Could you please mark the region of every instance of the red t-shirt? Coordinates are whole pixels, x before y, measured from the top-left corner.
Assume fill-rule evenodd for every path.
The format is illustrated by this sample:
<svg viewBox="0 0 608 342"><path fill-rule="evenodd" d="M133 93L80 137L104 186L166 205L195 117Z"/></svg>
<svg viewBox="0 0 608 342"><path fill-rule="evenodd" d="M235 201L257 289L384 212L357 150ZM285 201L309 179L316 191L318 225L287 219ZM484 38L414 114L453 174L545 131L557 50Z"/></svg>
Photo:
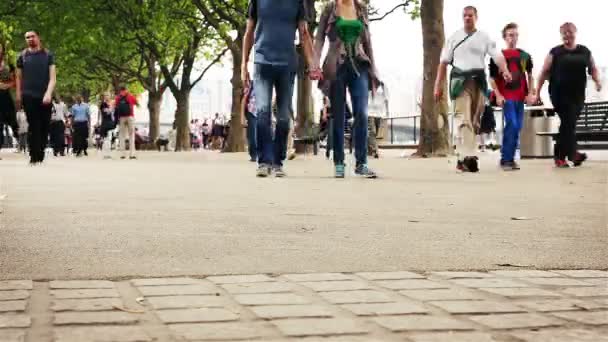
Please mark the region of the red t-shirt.
<svg viewBox="0 0 608 342"><path fill-rule="evenodd" d="M115 99L115 107L117 107L122 97L125 96L130 106L130 115L128 116L134 117L134 107L137 103L137 99L131 94L129 93L124 94L126 95L117 95Z"/></svg>
<svg viewBox="0 0 608 342"><path fill-rule="evenodd" d="M512 81L509 83L506 82L500 73L498 67L492 59L490 63L490 76L494 79L498 89L502 95L506 100L519 101L524 101L528 93L527 73L531 73L533 68L533 64L531 56L521 49L507 49L502 51L507 63L508 68L512 75Z"/></svg>

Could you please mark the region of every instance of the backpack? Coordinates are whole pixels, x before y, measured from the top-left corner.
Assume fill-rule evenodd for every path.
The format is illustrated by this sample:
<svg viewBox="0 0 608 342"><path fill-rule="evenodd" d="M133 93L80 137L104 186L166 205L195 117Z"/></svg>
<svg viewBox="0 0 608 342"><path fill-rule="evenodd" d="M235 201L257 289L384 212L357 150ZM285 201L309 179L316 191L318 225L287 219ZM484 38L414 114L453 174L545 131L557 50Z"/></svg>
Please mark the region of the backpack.
<svg viewBox="0 0 608 342"><path fill-rule="evenodd" d="M126 117L131 116L131 106L128 100L127 96L121 96L117 105L116 106L116 113L117 117Z"/></svg>

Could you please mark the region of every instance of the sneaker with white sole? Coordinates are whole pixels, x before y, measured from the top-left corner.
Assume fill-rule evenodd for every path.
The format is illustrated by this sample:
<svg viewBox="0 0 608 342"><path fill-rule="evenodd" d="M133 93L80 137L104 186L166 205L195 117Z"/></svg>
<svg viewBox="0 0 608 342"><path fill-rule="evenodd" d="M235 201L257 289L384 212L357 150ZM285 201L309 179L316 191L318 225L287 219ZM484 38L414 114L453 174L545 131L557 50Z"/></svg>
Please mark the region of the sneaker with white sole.
<svg viewBox="0 0 608 342"><path fill-rule="evenodd" d="M271 171L270 167L266 164L260 164L257 169L256 174L257 177L261 178L265 178L271 175Z"/></svg>
<svg viewBox="0 0 608 342"><path fill-rule="evenodd" d="M377 178L377 174L365 164L363 164L356 167L355 172L356 175L370 179L374 179Z"/></svg>

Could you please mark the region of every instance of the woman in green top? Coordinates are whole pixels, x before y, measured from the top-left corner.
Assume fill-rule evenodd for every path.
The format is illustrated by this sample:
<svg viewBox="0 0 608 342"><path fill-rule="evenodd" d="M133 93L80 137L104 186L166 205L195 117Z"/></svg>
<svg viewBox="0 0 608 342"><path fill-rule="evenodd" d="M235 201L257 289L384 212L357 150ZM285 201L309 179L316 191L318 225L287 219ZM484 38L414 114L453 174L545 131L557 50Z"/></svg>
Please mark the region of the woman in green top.
<svg viewBox="0 0 608 342"><path fill-rule="evenodd" d="M374 94L378 81L369 31L369 22L366 8L355 0L336 0L328 4L323 11L315 39L315 48L317 56L321 56L326 37L330 43L328 52L323 65L323 81L319 81L319 86L323 92L329 96L333 121L333 138L335 173L336 178L344 178L345 173L344 154L344 141L346 90L350 93L353 113L355 121L353 130L356 162L355 174L369 178L376 178L376 174L367 166L368 95L369 89Z"/></svg>

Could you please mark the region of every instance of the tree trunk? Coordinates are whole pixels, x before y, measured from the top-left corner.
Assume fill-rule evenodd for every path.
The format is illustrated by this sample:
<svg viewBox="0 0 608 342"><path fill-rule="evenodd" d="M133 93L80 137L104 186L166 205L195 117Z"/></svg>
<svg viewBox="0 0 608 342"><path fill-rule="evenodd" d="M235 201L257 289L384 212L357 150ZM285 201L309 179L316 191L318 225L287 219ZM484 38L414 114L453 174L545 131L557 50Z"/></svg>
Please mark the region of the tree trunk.
<svg viewBox="0 0 608 342"><path fill-rule="evenodd" d="M312 82L305 73L305 60L302 49L299 45L298 47L298 60L299 60L297 85L298 83L297 104L296 129L296 136L301 137L311 135L314 122L314 108L312 98ZM296 146L296 153L305 153L312 152L313 147L311 145L301 144Z"/></svg>
<svg viewBox="0 0 608 342"><path fill-rule="evenodd" d="M160 132L160 113L162 101L162 92L158 91L149 91L148 96L148 102L147 106L149 111L149 137L151 142L155 142L159 136Z"/></svg>
<svg viewBox="0 0 608 342"><path fill-rule="evenodd" d="M424 157L431 156L445 156L452 153L452 148L449 139L448 107L445 88L447 87L444 82L444 96L438 104L434 100L434 84L437 74L437 67L439 64L441 50L445 41L443 16L444 0L422 0L421 5L421 19L423 39L424 62L423 69L423 89L421 109L421 118L420 141L418 149L415 155Z"/></svg>
<svg viewBox="0 0 608 342"><path fill-rule="evenodd" d="M190 124L189 107L190 89L181 89L180 91L174 94L177 104L177 108L175 116L175 121L177 129L176 136L176 144L175 151L189 151L191 146L190 143Z"/></svg>
<svg viewBox="0 0 608 342"><path fill-rule="evenodd" d="M233 66L231 83L232 85L232 96L231 119L230 131L226 147L224 151L227 152L244 152L246 143L245 134L241 117L241 105L243 90L243 85L241 79L241 66L242 58L240 50L238 51L232 51ZM240 42L236 42L237 45L240 46Z"/></svg>

